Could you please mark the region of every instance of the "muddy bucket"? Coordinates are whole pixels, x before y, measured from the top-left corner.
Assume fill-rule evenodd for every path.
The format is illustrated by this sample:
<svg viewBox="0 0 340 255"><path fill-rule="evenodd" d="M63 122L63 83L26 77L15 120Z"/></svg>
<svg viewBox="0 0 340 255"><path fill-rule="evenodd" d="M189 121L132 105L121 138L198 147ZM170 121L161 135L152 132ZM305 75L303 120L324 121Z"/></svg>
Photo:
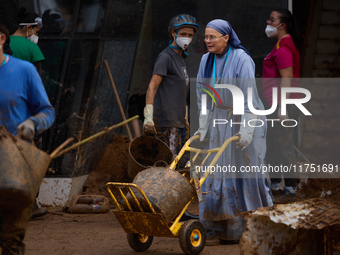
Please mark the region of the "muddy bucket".
<svg viewBox="0 0 340 255"><path fill-rule="evenodd" d="M46 153L36 148L36 146L25 141L17 138L10 134L2 127L0 127L0 169L1 173L0 178L0 208L24 208L32 204L38 192L39 187L51 161L51 157Z"/></svg>
<svg viewBox="0 0 340 255"><path fill-rule="evenodd" d="M158 162L165 162L169 165L173 162L173 155L170 149L164 142L157 138L152 136L147 136L143 135L132 140L129 146L128 165L128 175L132 180L140 172L145 169L154 166Z"/></svg>
<svg viewBox="0 0 340 255"><path fill-rule="evenodd" d="M185 177L178 172L164 167L152 167L137 174L133 182L139 186L143 190L156 212L161 213L164 218L166 223L168 224L182 211L184 207L192 198L195 194L195 189ZM145 211L150 211L146 203L139 192L135 192L137 198ZM139 210L136 204L131 197L128 200L135 211Z"/></svg>

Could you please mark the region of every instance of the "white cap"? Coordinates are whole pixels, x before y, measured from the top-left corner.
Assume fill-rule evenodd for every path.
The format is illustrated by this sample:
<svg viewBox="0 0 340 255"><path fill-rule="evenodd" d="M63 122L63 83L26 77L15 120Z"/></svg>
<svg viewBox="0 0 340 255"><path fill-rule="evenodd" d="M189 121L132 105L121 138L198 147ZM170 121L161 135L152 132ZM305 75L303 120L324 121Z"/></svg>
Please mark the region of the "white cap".
<svg viewBox="0 0 340 255"><path fill-rule="evenodd" d="M35 25L39 28L42 28L43 24L42 23L42 19L39 17L36 18L34 23L22 23L18 24L21 26L22 25Z"/></svg>

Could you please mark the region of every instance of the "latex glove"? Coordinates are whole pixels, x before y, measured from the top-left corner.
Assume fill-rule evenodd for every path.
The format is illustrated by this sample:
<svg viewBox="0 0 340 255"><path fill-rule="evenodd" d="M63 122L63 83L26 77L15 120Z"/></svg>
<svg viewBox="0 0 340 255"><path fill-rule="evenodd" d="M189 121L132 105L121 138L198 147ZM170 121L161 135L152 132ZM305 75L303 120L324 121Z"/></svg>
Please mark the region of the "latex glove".
<svg viewBox="0 0 340 255"><path fill-rule="evenodd" d="M288 113L286 111L286 115L281 115L281 109L279 106L277 114L277 118L280 119L280 123L281 122L286 119L289 119Z"/></svg>
<svg viewBox="0 0 340 255"><path fill-rule="evenodd" d="M196 135L200 135L199 140L200 141L202 142L205 138L208 130L209 129L209 125L211 113L208 109L206 115L202 115L200 112L199 121L199 129L193 134Z"/></svg>
<svg viewBox="0 0 340 255"><path fill-rule="evenodd" d="M252 119L257 119L257 115L247 112L245 112L241 119L241 123L243 123L245 120L245 125L241 124L240 125L240 129L238 133L235 135L239 135L240 136L239 140L235 143L236 148L241 148L241 150L243 150L247 147L249 146L252 141L255 128L248 125L248 121Z"/></svg>
<svg viewBox="0 0 340 255"><path fill-rule="evenodd" d="M186 112L184 124L185 126L186 134L185 139L187 140L190 136L190 125L188 119L188 106L186 106Z"/></svg>
<svg viewBox="0 0 340 255"><path fill-rule="evenodd" d="M35 135L35 125L33 121L29 118L25 120L25 121L18 125L17 130L18 135L27 140L33 140L33 139Z"/></svg>
<svg viewBox="0 0 340 255"><path fill-rule="evenodd" d="M144 108L144 115L143 132L145 134L156 134L156 131L153 120L153 104L147 104Z"/></svg>

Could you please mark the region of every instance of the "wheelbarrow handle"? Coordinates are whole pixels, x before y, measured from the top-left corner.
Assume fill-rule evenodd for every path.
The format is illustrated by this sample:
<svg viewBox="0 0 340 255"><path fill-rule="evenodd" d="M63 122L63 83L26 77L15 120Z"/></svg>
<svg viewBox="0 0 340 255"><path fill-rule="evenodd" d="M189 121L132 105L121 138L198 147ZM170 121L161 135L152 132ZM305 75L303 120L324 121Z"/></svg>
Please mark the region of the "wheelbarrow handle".
<svg viewBox="0 0 340 255"><path fill-rule="evenodd" d="M239 140L240 136L239 138L238 134L227 139L222 145L211 162L209 166L211 166L215 165L218 160L226 148L231 142ZM210 173L209 167L208 169L200 180L200 187L206 179L207 177Z"/></svg>
<svg viewBox="0 0 340 255"><path fill-rule="evenodd" d="M175 167L177 163L178 163L182 156L189 147L191 143L195 140L199 139L199 135L195 135L190 138L189 138L180 151L173 162L171 164L169 168L173 170Z"/></svg>

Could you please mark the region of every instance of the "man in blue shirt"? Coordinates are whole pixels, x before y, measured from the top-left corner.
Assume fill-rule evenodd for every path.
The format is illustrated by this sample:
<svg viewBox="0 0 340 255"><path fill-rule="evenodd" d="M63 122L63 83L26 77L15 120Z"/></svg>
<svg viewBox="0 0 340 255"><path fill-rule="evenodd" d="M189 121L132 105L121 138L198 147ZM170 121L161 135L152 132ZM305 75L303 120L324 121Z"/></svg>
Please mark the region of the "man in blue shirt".
<svg viewBox="0 0 340 255"><path fill-rule="evenodd" d="M7 29L0 23L0 125L4 126L8 132L27 140L32 141L36 133L42 132L48 128L53 124L55 117L55 112L48 99L46 92L39 75L34 65L26 61L20 60L3 53L3 46L9 36ZM24 254L24 245L23 241L26 229L32 213L32 206L23 210L14 209L16 201L13 201L14 208L0 208L0 245L2 248L2 254Z"/></svg>

